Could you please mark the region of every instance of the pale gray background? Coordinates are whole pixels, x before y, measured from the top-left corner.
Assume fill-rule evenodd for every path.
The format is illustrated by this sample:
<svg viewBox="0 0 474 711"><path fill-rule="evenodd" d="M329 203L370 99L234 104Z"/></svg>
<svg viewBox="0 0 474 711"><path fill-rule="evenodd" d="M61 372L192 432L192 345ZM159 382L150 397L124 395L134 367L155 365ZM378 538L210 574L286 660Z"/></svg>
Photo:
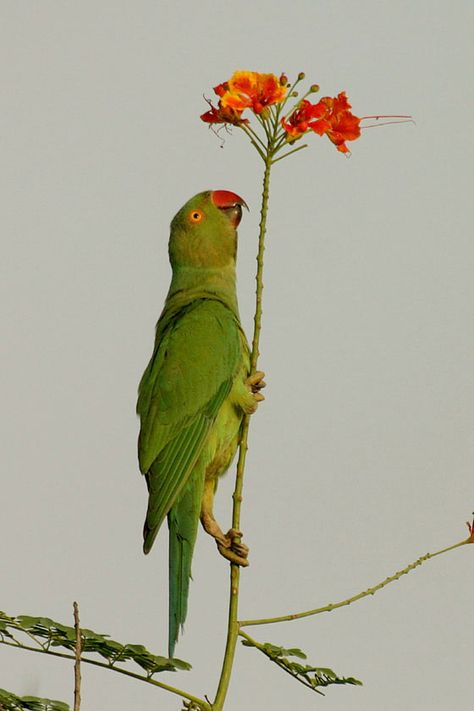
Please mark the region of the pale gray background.
<svg viewBox="0 0 474 711"><path fill-rule="evenodd" d="M1 1L1 95L0 128L2 187L2 401L1 608L11 613L45 614L67 622L74 598L81 603L82 624L162 653L166 647L166 531L148 559L141 554L141 529L147 495L136 466L135 388L152 349L153 329L168 286L167 240L169 220L188 197L205 188L230 188L245 197L251 208L240 228L239 291L243 323L250 331L261 165L242 134L228 135L224 148L198 119L212 88L238 68L306 75L329 95L346 88L357 114L412 113L417 123L365 131L348 161L325 139L313 138L310 148L274 170L269 225L261 366L267 371L267 400L253 420L242 522L253 565L242 576L241 616L285 613L342 599L375 583L424 553L461 540L473 505L473 338L472 137L472 3L421 1L162 2ZM253 651L239 648L227 711L259 708L338 711L441 711L470 708L473 699L472 618L474 550L464 548L425 566L375 597L324 617L255 630L258 639L305 648L311 661L365 680L363 688L332 688L324 700L295 683ZM214 692L224 641L229 572L208 537L199 535L187 628L176 654L194 664L192 673L161 677L201 694ZM15 691L72 700L72 665L0 647L0 685ZM83 711L180 708L180 700L128 679L87 667L83 669ZM230 476L220 488L218 509L225 524L230 521Z"/></svg>

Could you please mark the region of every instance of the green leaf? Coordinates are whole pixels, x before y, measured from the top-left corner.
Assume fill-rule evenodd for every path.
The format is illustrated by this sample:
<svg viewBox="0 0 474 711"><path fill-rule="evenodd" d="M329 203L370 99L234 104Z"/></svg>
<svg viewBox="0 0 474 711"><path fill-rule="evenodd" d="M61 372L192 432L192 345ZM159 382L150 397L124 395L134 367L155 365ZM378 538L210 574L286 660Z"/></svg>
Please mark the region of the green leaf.
<svg viewBox="0 0 474 711"><path fill-rule="evenodd" d="M88 661L88 654L99 654L113 668L124 662L132 661L146 671L148 678L159 672L167 671L190 670L191 664L179 659L171 659L167 657L153 654L142 645L136 644L122 644L109 638L108 635L85 628L81 628L82 653L81 657L84 662ZM36 642L39 648L45 650L60 647L72 653L76 647L76 632L74 627L64 625L46 617L36 617L28 615L20 615L16 617L11 617L0 611L0 643L11 644L8 640L12 640L22 646L21 637L15 636L15 632L26 632L30 638L28 644Z"/></svg>
<svg viewBox="0 0 474 711"><path fill-rule="evenodd" d="M298 681L318 693L322 693L319 688L335 684L344 685L362 685L362 682L353 677L340 677L330 668L305 665L290 659L290 657L294 657L305 660L307 658L305 653L301 650L297 648L293 648L287 649L268 642L260 643L245 635L242 644L249 647L254 647L264 654L270 660L289 674Z"/></svg>
<svg viewBox="0 0 474 711"><path fill-rule="evenodd" d="M3 689L0 689L0 706L3 711L70 711L69 705L63 702L59 701L31 696L20 697Z"/></svg>

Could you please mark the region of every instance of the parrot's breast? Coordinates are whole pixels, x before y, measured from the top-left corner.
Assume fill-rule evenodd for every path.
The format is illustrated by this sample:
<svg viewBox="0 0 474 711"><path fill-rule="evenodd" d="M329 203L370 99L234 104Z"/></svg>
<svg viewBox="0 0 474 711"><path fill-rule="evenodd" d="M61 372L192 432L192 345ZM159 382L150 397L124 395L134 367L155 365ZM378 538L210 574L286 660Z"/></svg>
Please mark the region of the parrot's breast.
<svg viewBox="0 0 474 711"><path fill-rule="evenodd" d="M205 468L205 478L216 480L227 471L236 453L240 440L240 431L244 412L237 404L242 385L248 376L250 367L248 344L245 338L241 333L242 349L241 364L234 381L232 389L224 402L210 431L204 448Z"/></svg>

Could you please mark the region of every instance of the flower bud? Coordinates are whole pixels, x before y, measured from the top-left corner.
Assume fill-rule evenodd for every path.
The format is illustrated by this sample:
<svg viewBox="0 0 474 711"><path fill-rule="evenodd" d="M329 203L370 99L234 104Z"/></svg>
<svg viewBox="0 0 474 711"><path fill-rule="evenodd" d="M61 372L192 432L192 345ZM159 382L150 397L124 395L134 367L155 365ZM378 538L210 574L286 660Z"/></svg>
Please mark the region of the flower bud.
<svg viewBox="0 0 474 711"><path fill-rule="evenodd" d="M293 91L292 93L291 91L291 95L292 97L296 97L298 96L298 92L297 91Z"/></svg>
<svg viewBox="0 0 474 711"><path fill-rule="evenodd" d="M315 84L313 84L312 86L311 84L310 91L313 93L315 93L319 91L320 89L319 85Z"/></svg>
<svg viewBox="0 0 474 711"><path fill-rule="evenodd" d="M279 82L281 86L286 86L288 82L288 78L285 73L282 73L279 79Z"/></svg>
<svg viewBox="0 0 474 711"><path fill-rule="evenodd" d="M304 79L305 78L305 74L304 72L300 72L298 75L298 80L300 81Z"/></svg>

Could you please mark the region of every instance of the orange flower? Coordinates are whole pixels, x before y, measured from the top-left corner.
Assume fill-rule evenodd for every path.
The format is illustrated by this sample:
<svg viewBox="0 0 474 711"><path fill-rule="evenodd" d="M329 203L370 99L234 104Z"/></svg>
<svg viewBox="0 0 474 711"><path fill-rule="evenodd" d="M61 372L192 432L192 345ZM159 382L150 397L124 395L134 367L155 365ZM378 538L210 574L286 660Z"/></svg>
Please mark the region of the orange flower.
<svg viewBox="0 0 474 711"><path fill-rule="evenodd" d="M302 100L297 109L291 113L288 120L282 118L281 123L286 132L289 136L291 140L296 140L309 130L313 130L321 135L330 128L329 123L325 122L322 118L327 112L326 106L320 102L315 105L311 104L308 100Z"/></svg>
<svg viewBox="0 0 474 711"><path fill-rule="evenodd" d="M336 98L326 97L322 98L319 103L324 105L327 110L324 120L330 126L323 131L336 146L339 151L343 153L350 152L344 142L354 140L360 137L360 118L352 114L350 110L351 106L348 100L345 92L340 92Z"/></svg>
<svg viewBox="0 0 474 711"><path fill-rule="evenodd" d="M246 71L236 71L228 82L218 85L214 90L220 98L220 103L223 108L230 108L241 111L249 107L255 114L260 114L266 106L279 103L285 98L287 91L286 85L273 74L264 74Z"/></svg>
<svg viewBox="0 0 474 711"><path fill-rule="evenodd" d="M349 153L344 141L355 140L360 136L360 119L351 113L351 106L348 101L345 92L340 92L336 98L326 97L322 98L317 104L313 105L308 100L303 100L295 111L291 113L288 119L282 119L281 124L291 140L296 140L310 129L319 135L327 135L341 153Z"/></svg>

